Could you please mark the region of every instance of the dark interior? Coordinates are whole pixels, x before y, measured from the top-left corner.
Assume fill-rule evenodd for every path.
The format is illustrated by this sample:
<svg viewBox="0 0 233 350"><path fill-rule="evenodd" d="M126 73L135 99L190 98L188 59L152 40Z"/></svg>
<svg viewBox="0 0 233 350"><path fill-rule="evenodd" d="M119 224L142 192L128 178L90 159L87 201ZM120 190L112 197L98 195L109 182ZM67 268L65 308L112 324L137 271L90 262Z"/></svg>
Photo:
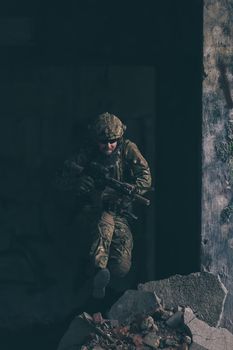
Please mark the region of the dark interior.
<svg viewBox="0 0 233 350"><path fill-rule="evenodd" d="M2 274L1 284L6 300L14 299L13 308L21 304L21 296L28 298L22 288L31 287L31 296L58 281L65 282L64 275L71 285L76 278L76 288L80 289L83 281L79 275L83 261L79 255L81 249L80 238L76 233L81 230L76 218L76 203L74 197L57 193L52 185L55 174L66 158L78 150L84 139L89 119L100 112L108 111L117 114L127 125L127 137L136 142L151 166L155 191L148 194L152 203L149 209L135 207L139 220L134 225L135 240L133 268L128 277L108 297L105 303L94 305L93 309L105 310L114 299L127 288L135 288L139 282L164 278L174 274L186 274L200 270L201 190L201 164L202 50L203 40L202 35L203 5L201 0L183 1L158 1L135 2L91 1L81 2L23 2L1 4L0 37L1 140L0 160L2 169L0 191L0 206L2 214L0 221L1 240L0 267ZM51 322L48 326L26 327L12 330L10 316L5 315L10 331L1 326L1 340L5 350L17 347L21 349L56 349L57 344L74 313L74 309L56 322ZM90 301L85 310L92 312L92 305Z"/></svg>

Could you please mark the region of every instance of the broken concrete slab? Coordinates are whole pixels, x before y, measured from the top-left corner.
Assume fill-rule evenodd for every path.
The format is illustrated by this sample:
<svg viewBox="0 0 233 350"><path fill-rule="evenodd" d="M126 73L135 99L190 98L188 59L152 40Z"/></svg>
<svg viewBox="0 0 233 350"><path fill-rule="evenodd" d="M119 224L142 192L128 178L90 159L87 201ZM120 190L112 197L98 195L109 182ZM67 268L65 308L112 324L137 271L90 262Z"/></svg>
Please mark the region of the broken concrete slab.
<svg viewBox="0 0 233 350"><path fill-rule="evenodd" d="M189 328L192 334L192 340L193 342L190 347L190 350L233 350L233 334L228 331L227 329L223 328L218 328L210 327L207 323L203 321L198 319L190 308L185 308L184 315L184 321L185 325Z"/></svg>
<svg viewBox="0 0 233 350"><path fill-rule="evenodd" d="M226 289L222 283L219 277L211 273L205 272L199 272L198 273L194 273L185 276L179 275L175 275L163 280L146 282L145 284L139 284L138 289L140 291L155 292L158 297L162 299L164 306L169 309L180 305L185 307L188 306L198 315L198 318L206 322L211 326L219 326L222 317L223 309L227 293Z"/></svg>
<svg viewBox="0 0 233 350"><path fill-rule="evenodd" d="M93 331L93 327L86 322L82 317L78 316L74 318L74 319L71 323L68 329L62 338L58 346L58 350L64 350L76 348L84 343L86 337Z"/></svg>
<svg viewBox="0 0 233 350"><path fill-rule="evenodd" d="M111 308L108 314L108 318L117 320L120 322L130 322L135 316L139 314L143 314L147 315L154 312L160 306L158 300L156 296L153 292L133 290L127 290L123 295Z"/></svg>

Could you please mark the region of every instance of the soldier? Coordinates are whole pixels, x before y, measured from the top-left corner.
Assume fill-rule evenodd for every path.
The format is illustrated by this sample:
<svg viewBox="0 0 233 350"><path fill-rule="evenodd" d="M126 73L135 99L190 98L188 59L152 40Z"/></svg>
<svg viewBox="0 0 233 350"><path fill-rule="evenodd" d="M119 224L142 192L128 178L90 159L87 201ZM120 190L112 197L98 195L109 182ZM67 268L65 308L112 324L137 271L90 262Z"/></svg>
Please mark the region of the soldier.
<svg viewBox="0 0 233 350"><path fill-rule="evenodd" d="M124 134L126 127L117 116L107 112L98 116L89 127L91 142L76 155L67 161L66 160L61 180L62 185L75 190L82 200L89 204L86 206L91 214L93 227L92 231L87 234L91 235L90 256L90 261L95 270L93 282L93 296L96 298L103 298L105 294L105 289L110 280L110 274L120 277L124 276L130 271L133 245L133 240L128 218L131 212L131 201L129 196L121 194L109 187L101 184L101 178L97 178L91 171L85 171L93 161L108 169L110 175L115 179L130 184L131 191L140 195L144 194L151 186L151 176L149 167L147 162L140 152L136 144L124 138Z"/></svg>

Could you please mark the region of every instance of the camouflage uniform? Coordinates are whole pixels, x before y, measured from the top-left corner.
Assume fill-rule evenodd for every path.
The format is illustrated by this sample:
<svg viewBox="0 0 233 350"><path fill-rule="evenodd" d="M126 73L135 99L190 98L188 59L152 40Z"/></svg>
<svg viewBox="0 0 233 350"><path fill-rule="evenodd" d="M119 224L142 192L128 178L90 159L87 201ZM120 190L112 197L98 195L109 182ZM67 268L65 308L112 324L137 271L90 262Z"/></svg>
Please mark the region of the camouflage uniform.
<svg viewBox="0 0 233 350"><path fill-rule="evenodd" d="M130 211L130 204L127 197L119 194L108 188L94 190L85 194L83 201L87 201L86 210L92 213L92 232L87 233L91 236L90 258L95 267L103 269L107 267L113 275L121 277L127 274L130 269L133 245L133 240L127 216L124 213L124 208ZM122 134L116 150L109 156L103 155L97 150L95 145L92 147L88 146L66 162L62 178L63 186L64 182L67 188L74 189L79 193L79 185L77 182L77 172L72 170L82 167L83 169L87 168L90 163L94 161L110 169L111 176L118 180L136 185L137 194L144 194L151 185L151 176L149 167L147 162L142 155L135 143L123 138L123 129ZM111 130L104 129L104 135L111 139L120 130L115 130L113 135L111 135ZM98 130L98 137L102 131ZM82 177L82 171L78 176Z"/></svg>

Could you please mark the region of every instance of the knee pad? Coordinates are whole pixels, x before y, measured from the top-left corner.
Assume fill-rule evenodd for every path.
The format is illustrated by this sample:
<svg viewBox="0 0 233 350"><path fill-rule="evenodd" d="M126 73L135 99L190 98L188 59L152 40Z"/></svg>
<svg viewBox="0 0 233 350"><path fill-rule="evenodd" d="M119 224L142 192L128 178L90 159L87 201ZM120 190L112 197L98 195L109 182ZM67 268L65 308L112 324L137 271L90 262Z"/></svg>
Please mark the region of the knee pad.
<svg viewBox="0 0 233 350"><path fill-rule="evenodd" d="M129 260L122 260L120 261L119 261L112 263L109 264L109 268L111 272L111 274L117 277L121 277L121 278L125 276L130 271L131 265L131 261Z"/></svg>

